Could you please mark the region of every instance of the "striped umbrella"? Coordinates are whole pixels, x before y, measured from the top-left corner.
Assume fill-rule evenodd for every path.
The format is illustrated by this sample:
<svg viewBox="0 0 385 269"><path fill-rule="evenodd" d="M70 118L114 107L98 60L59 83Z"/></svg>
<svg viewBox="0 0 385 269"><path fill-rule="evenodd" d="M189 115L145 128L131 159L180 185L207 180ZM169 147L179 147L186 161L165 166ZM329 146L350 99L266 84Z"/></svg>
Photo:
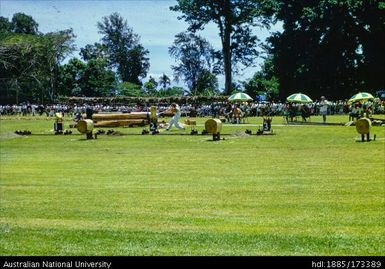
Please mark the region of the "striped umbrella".
<svg viewBox="0 0 385 269"><path fill-rule="evenodd" d="M238 93L233 94L227 99L230 101L246 101L253 100L249 95L245 93L240 92Z"/></svg>
<svg viewBox="0 0 385 269"><path fill-rule="evenodd" d="M374 99L374 96L372 94L365 92L360 92L356 94L351 97L348 101L350 103L354 103L354 102L367 100Z"/></svg>
<svg viewBox="0 0 385 269"><path fill-rule="evenodd" d="M304 94L300 93L295 93L286 98L288 102L301 103L309 103L314 101L308 96Z"/></svg>

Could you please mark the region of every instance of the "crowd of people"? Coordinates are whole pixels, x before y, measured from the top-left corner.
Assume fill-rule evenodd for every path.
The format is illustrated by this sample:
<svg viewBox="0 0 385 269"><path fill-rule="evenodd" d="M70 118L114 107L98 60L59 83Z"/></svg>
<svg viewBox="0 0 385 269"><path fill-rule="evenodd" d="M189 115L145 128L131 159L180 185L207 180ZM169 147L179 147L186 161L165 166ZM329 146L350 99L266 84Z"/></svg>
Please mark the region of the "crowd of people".
<svg viewBox="0 0 385 269"><path fill-rule="evenodd" d="M209 104L179 104L179 108L181 116L199 117L225 117L230 122L239 123L241 117L278 116L286 116L289 118L300 115L304 120L313 115L322 115L326 121L326 115L333 115L335 114L348 115L350 121L359 117L364 112L372 114L385 114L385 101L378 100L366 102L350 104L346 101L328 101L326 106L323 98L319 101L304 104L271 102L241 102L237 103L221 102L216 102ZM49 105L22 103L23 104L4 105L0 105L0 115L41 116L53 117L57 112L61 112L65 115L72 117L80 113L85 113L87 108L91 108L95 113L110 112L124 113L149 111L150 105L143 104L127 105L93 104L55 104ZM157 104L158 111L162 117L162 112L169 110L170 104Z"/></svg>

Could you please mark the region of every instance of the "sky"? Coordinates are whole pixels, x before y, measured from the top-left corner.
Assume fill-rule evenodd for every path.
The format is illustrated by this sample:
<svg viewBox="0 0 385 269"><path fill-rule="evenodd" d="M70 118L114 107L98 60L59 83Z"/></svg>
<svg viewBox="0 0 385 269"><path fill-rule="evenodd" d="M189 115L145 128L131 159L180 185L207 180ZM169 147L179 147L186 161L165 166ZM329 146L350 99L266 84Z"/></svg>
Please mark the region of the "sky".
<svg viewBox="0 0 385 269"><path fill-rule="evenodd" d="M188 26L185 22L176 18L181 14L169 10L169 7L176 4L176 0L123 0L117 1L95 0L0 0L0 15L9 19L17 12L21 12L31 16L39 25L39 31L44 33L62 30L72 28L76 36L75 43L78 49L69 57L76 57L80 58L79 54L80 49L86 45L99 42L102 36L98 33L97 24L102 18L111 14L117 12L125 19L134 32L141 37L140 42L149 51L150 67L147 77L151 76L157 79L164 73L173 78L172 73L171 66L176 64L175 60L168 55L168 48L172 45L175 35L186 30ZM204 31L198 33L205 38L217 49L221 48L217 27L213 24L209 24ZM248 79L261 68L259 66L262 62L261 57L255 60L257 67L247 68L239 75L234 76L235 82ZM269 31L265 29L255 29L255 32L261 41L270 35L270 32L280 30L281 26L277 25L272 27ZM218 76L220 89L224 87L224 80L223 76Z"/></svg>

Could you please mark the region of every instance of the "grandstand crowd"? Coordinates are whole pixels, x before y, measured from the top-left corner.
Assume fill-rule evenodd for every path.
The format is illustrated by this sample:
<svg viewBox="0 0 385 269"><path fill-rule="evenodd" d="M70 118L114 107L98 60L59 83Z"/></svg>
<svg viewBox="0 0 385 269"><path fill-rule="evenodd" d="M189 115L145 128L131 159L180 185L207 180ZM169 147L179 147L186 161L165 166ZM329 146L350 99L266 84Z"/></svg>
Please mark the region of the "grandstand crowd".
<svg viewBox="0 0 385 269"><path fill-rule="evenodd" d="M144 104L124 105L96 104L58 104L44 105L40 104L20 103L22 104L0 105L0 115L41 116L53 117L56 112L61 112L65 115L71 117L79 113L85 113L87 108L91 108L95 113L112 112L119 113L142 112L149 111L149 105ZM279 116L287 114L290 109L300 110L304 106L309 111L309 115L319 115L320 109L320 104L318 101L305 104L297 104L269 102L245 102L236 104L245 116ZM201 117L208 117L206 116L216 117L225 115L234 105L227 102L214 102L210 104L180 104L182 116ZM364 106L370 109L372 114L385 114L385 101L377 99L375 101L371 101L360 104L350 104L346 101L329 101L328 111L328 115L341 114L339 115L355 113ZM160 102L157 106L160 113L168 108L170 104Z"/></svg>

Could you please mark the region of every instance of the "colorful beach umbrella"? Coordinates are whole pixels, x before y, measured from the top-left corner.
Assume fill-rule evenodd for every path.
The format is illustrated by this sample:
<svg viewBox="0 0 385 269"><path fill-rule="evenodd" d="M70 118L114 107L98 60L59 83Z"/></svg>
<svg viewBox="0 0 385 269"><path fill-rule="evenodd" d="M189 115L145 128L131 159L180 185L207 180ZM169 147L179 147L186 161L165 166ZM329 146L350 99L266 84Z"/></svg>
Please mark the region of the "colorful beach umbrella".
<svg viewBox="0 0 385 269"><path fill-rule="evenodd" d="M366 92L360 92L356 94L351 97L348 101L350 103L359 102L357 101L373 100L374 98L375 97L371 94Z"/></svg>
<svg viewBox="0 0 385 269"><path fill-rule="evenodd" d="M308 96L304 94L300 93L294 93L287 97L287 101L289 102L300 103L309 103L314 101Z"/></svg>
<svg viewBox="0 0 385 269"><path fill-rule="evenodd" d="M232 95L227 99L230 101L246 101L253 100L249 95L245 93L239 92L240 93L236 93Z"/></svg>

